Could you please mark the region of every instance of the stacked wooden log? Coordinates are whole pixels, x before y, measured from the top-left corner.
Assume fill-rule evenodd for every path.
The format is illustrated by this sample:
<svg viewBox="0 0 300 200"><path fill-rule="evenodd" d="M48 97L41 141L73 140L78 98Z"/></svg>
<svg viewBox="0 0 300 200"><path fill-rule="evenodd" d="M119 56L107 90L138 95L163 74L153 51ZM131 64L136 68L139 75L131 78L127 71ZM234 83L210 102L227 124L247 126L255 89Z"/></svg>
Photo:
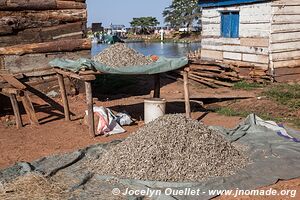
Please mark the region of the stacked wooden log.
<svg viewBox="0 0 300 200"><path fill-rule="evenodd" d="M27 76L49 76L55 74L48 66L49 61L55 58L62 58L77 59L80 57L90 57L91 42L86 37L86 31L87 13L85 0L0 0L0 70L5 70L11 73L23 73Z"/></svg>
<svg viewBox="0 0 300 200"><path fill-rule="evenodd" d="M271 77L267 75L267 70L257 69L254 67L244 67L231 65L209 61L203 61L197 60L199 61L190 61L188 76L190 80L212 88L223 87L232 87L235 83L243 80L249 82L264 82L271 81ZM176 71L176 73L182 75L182 71Z"/></svg>

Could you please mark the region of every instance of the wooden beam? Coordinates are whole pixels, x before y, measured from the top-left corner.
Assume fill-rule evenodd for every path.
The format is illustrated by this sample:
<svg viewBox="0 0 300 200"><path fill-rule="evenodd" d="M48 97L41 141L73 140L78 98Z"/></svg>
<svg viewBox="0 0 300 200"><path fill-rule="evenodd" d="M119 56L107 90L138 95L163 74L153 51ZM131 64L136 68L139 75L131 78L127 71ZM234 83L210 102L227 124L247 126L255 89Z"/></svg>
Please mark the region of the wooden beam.
<svg viewBox="0 0 300 200"><path fill-rule="evenodd" d="M16 88L21 90L26 89L26 86L17 79L11 74L0 74L0 76L12 86Z"/></svg>
<svg viewBox="0 0 300 200"><path fill-rule="evenodd" d="M99 74L98 72L92 73L91 71L91 74L86 74L78 75L77 73L70 71L65 71L59 68L54 68L54 72L55 71L60 74L70 77L80 80L89 81L95 80L96 78L97 77L93 74Z"/></svg>
<svg viewBox="0 0 300 200"><path fill-rule="evenodd" d="M34 125L39 125L38 119L37 119L35 111L31 101L27 93L28 92L24 92L20 94L22 101L22 102L26 112L29 118L31 124Z"/></svg>
<svg viewBox="0 0 300 200"><path fill-rule="evenodd" d="M20 55L36 53L47 53L52 52L69 51L83 50L87 49L91 49L91 41L88 39L78 39L76 40L61 40L49 42L41 43L26 44L0 48L0 55Z"/></svg>
<svg viewBox="0 0 300 200"><path fill-rule="evenodd" d="M95 131L94 120L93 105L92 88L91 82L89 81L85 81L86 98L88 114L88 119L89 133L92 138L96 137L95 136Z"/></svg>
<svg viewBox="0 0 300 200"><path fill-rule="evenodd" d="M16 96L16 94L11 94L9 95L12 106L14 112L16 124L17 128L21 128L23 126L22 121L22 119L20 113L18 104Z"/></svg>
<svg viewBox="0 0 300 200"><path fill-rule="evenodd" d="M65 87L64 79L62 74L57 73L58 80L60 88L61 96L61 97L63 101L64 109L65 119L66 121L70 121L70 117L69 106L68 100Z"/></svg>
<svg viewBox="0 0 300 200"><path fill-rule="evenodd" d="M154 77L154 93L153 97L156 98L160 98L160 74L155 74Z"/></svg>
<svg viewBox="0 0 300 200"><path fill-rule="evenodd" d="M22 30L30 28L51 27L56 25L77 22L82 22L87 20L87 13L86 9L67 9L63 10L54 10L34 11L30 10L22 11L0 11L0 27L8 26L15 30Z"/></svg>
<svg viewBox="0 0 300 200"><path fill-rule="evenodd" d="M184 90L185 106L186 116L187 118L191 118L190 100L189 88L188 83L188 72L185 70L184 69L183 75L184 85L183 83Z"/></svg>

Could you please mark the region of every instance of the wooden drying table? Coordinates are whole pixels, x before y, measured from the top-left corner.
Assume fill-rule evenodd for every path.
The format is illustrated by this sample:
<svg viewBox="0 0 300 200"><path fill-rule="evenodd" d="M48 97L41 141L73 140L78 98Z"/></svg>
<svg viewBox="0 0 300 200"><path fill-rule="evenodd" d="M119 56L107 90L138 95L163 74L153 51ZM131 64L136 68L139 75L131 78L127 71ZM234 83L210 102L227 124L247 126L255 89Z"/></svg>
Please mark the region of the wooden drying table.
<svg viewBox="0 0 300 200"><path fill-rule="evenodd" d="M20 78L18 79L24 78L22 74L15 75L7 73L0 73L1 80L0 89L0 93L10 98L10 99L15 117L17 129L23 127L22 119L21 116L17 99L17 96L20 97L31 124L34 125L39 125L38 119L36 115L35 111L27 90L27 86L17 79Z"/></svg>
<svg viewBox="0 0 300 200"><path fill-rule="evenodd" d="M95 137L94 117L93 110L92 83L96 79L96 75L100 75L105 73L97 71L90 70L75 72L68 70L64 70L60 68L55 67L54 69L57 74L61 95L63 102L65 118L66 121L70 121L70 116L69 105L64 82L64 76L74 78L85 82L86 99L88 115L88 119L89 133L91 137ZM188 74L189 68L187 67L183 70L184 88L185 107L186 109L186 116L190 118L191 117L190 104L189 90L188 85ZM160 78L159 74L154 74L154 93L153 98L160 98Z"/></svg>

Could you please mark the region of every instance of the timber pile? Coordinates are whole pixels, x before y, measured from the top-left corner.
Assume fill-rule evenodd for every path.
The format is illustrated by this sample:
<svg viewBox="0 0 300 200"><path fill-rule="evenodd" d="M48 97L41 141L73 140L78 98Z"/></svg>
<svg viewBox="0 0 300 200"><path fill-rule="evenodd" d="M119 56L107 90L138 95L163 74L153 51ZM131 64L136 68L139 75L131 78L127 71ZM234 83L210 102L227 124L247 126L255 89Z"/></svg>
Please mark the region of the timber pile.
<svg viewBox="0 0 300 200"><path fill-rule="evenodd" d="M221 63L217 62L207 61L191 61L189 72L189 79L194 81L212 88L223 87L232 87L235 83L244 80L250 82L256 82L263 83L261 82L271 81L271 77L267 75L267 71L253 67L238 66ZM178 71L175 73L182 75L182 72Z"/></svg>
<svg viewBox="0 0 300 200"><path fill-rule="evenodd" d="M80 57L90 57L91 42L86 37L86 28L87 16L85 0L0 0L0 70L5 70L11 73L22 73L29 77L45 76L50 78L54 73L48 65L49 61L55 58L62 58L77 59Z"/></svg>

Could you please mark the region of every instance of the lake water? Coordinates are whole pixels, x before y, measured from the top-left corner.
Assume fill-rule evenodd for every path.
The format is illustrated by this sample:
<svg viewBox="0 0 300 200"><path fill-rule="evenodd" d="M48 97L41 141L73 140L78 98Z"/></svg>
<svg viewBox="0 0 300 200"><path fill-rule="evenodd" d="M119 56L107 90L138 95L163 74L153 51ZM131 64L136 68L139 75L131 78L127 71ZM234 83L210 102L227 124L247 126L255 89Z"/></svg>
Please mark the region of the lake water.
<svg viewBox="0 0 300 200"><path fill-rule="evenodd" d="M186 56L188 52L197 50L201 47L200 43L192 43L188 44L180 43L126 43L129 47L134 49L143 54L147 56L151 55L155 55L167 57L171 58L178 57ZM107 44L93 44L92 51L92 56L96 55L97 54L110 45Z"/></svg>

